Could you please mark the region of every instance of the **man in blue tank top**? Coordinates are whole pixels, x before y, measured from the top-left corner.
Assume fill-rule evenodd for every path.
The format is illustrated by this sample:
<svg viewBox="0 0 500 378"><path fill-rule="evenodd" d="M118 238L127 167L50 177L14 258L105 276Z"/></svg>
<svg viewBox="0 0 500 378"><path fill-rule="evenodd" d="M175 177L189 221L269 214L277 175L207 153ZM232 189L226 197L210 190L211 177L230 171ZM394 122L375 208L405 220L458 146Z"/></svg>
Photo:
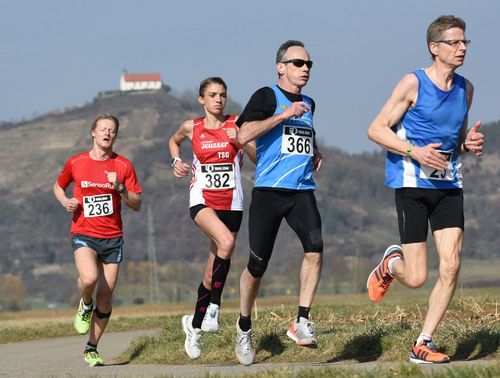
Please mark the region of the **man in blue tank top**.
<svg viewBox="0 0 500 378"><path fill-rule="evenodd" d="M396 86L390 97L369 127L368 137L387 151L386 168L386 185L395 189L395 198L401 243L387 248L380 263L369 276L367 286L370 299L377 302L382 299L394 277L407 287L416 288L426 283L428 272L427 243L428 224L430 224L439 260L439 277L431 293L422 331L411 347L410 361L416 363L444 363L450 360L446 354L438 352L432 342L432 337L443 317L454 293L458 276L463 238L464 222L461 162L460 155L469 152L482 156L484 137L478 130L481 125L479 121L467 133L467 117L473 96L473 87L470 82L454 72L463 64L469 42L465 37L465 21L453 16L442 16L431 23L427 31L427 44L433 62L429 67L417 70L404 76Z"/></svg>
<svg viewBox="0 0 500 378"><path fill-rule="evenodd" d="M259 89L252 96L237 122L239 127L238 140L242 145L252 140L256 140L256 176L249 213L249 232L250 254L249 261L240 278L240 316L237 323L236 355L241 364L248 365L254 363L255 353L251 336L251 310L259 289L261 279L267 267L281 222L284 217L302 242L304 253L300 274L300 293L297 317L286 334L300 346L317 347L317 342L313 324L309 319L309 312L320 277L322 261L323 242L321 232L321 220L314 194L315 185L312 174L320 169L322 158L316 146L313 126L314 100L300 93L309 80L312 63L302 41L287 41L280 46L276 58L276 69L279 77L278 84Z"/></svg>

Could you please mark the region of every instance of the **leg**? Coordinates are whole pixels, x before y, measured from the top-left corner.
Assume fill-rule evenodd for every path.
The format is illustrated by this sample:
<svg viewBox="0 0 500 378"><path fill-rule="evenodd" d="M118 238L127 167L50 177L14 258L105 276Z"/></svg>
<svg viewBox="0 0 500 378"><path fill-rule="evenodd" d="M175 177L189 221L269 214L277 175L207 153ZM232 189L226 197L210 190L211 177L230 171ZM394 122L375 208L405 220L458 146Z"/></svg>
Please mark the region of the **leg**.
<svg viewBox="0 0 500 378"><path fill-rule="evenodd" d="M300 272L300 281L301 285L300 287L299 306L309 308L311 307L316 291L320 278L322 266L322 253L312 252L306 254L305 252Z"/></svg>
<svg viewBox="0 0 500 378"><path fill-rule="evenodd" d="M304 253L300 274L300 283L301 281L299 300L299 306L309 308L311 307L320 278L322 266L322 260L323 242L321 232L321 220L314 194L310 192L296 194L293 206L286 216L286 221L295 232L301 241L303 247Z"/></svg>
<svg viewBox="0 0 500 378"><path fill-rule="evenodd" d="M321 234L321 220L314 195L311 191L304 193L296 193L294 205L289 212L286 217L287 222L296 233L301 241L304 250L304 254L300 274L300 285L299 305L297 319L292 324L286 334L300 346L317 348L317 341L313 324L309 319L309 312L314 298L321 274L322 262L323 241Z"/></svg>
<svg viewBox="0 0 500 378"><path fill-rule="evenodd" d="M403 259L397 259L393 262L392 269L392 274L404 285L411 288L417 288L422 286L427 280L428 270L427 247L426 242L402 244Z"/></svg>
<svg viewBox="0 0 500 378"><path fill-rule="evenodd" d="M116 285L119 271L119 264L112 264L114 263L105 264L99 261L100 272L96 295L96 310L105 316L98 317L95 311L92 319L89 340L90 343L97 345L109 321L109 315L112 309L112 295Z"/></svg>
<svg viewBox="0 0 500 378"><path fill-rule="evenodd" d="M98 261L96 251L88 247L80 247L74 253L75 263L79 276L77 280L77 285L82 299L85 304L92 304L92 296L98 279L99 273Z"/></svg>
<svg viewBox="0 0 500 378"><path fill-rule="evenodd" d="M437 252L439 257L439 278L431 293L429 300L429 307L425 318L422 332L432 336L441 321L454 294L460 267L460 257L463 239L463 230L459 228L449 228L435 231L433 235L435 240Z"/></svg>

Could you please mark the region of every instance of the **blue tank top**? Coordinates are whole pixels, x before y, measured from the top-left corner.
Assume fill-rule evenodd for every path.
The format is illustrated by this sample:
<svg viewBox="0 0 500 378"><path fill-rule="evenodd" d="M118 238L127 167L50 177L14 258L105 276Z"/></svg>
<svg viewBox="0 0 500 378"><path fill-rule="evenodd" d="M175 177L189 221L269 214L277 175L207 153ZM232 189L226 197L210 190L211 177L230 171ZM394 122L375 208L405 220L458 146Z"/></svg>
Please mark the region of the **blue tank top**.
<svg viewBox="0 0 500 378"><path fill-rule="evenodd" d="M255 187L261 187L300 190L315 190L315 184L312 176L313 172L312 158L313 154L313 118L312 111L304 113L300 118L291 118L279 124L256 139L256 179ZM293 104L277 86L277 84L270 87L274 91L276 99L276 109L274 115L279 114ZM312 108L312 100L304 95L303 99Z"/></svg>
<svg viewBox="0 0 500 378"><path fill-rule="evenodd" d="M422 68L413 72L418 79L418 97L415 105L405 113L400 122L392 128L401 140L407 141L421 147L433 143L443 143L439 149L446 157L448 161L448 167L443 171L436 170L422 166L415 160L391 152L387 152L386 165L386 177L385 184L391 188L412 187L416 188L443 189L462 188L461 160L457 146L460 133L468 114L467 105L466 80L460 75L454 73L453 86L449 91L444 91L437 87L428 77Z"/></svg>

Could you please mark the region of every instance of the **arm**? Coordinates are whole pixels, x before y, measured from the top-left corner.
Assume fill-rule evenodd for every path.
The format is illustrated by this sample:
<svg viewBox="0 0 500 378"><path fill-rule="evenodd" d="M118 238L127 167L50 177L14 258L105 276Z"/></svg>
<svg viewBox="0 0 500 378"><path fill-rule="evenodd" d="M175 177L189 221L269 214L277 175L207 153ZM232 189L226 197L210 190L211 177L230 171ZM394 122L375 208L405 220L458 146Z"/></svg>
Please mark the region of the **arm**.
<svg viewBox="0 0 500 378"><path fill-rule="evenodd" d="M435 143L424 146L415 146L410 142L401 140L390 128L399 122L405 113L416 101L418 94L418 80L414 74L409 74L404 76L396 86L390 97L370 125L368 131L368 138L378 144L386 150L404 156L409 156L413 159L424 165L435 169L442 170L447 167L447 162L445 157L437 151L442 143Z"/></svg>
<svg viewBox="0 0 500 378"><path fill-rule="evenodd" d="M127 190L124 184L119 181L118 177L116 172L112 172L104 171L107 177L108 182L112 184L114 188L119 194L125 205L135 211L139 211L141 207L142 201L140 193L134 193Z"/></svg>
<svg viewBox="0 0 500 378"><path fill-rule="evenodd" d="M250 141L254 140L268 131L280 123L290 118L302 116L305 112L310 111L308 103L303 101L295 102L287 109L279 114L275 115L263 120L249 121L242 124L238 133L238 142L242 145L244 145Z"/></svg>
<svg viewBox="0 0 500 378"><path fill-rule="evenodd" d="M250 141L243 146L243 148L245 152L251 161L255 164L256 164L256 145L255 141Z"/></svg>
<svg viewBox="0 0 500 378"><path fill-rule="evenodd" d="M124 191L120 193L121 198L126 205L128 207L135 211L139 211L141 207L142 203L142 201L140 193L136 193L130 192L129 191L125 189Z"/></svg>
<svg viewBox="0 0 500 378"><path fill-rule="evenodd" d="M172 159L175 159L174 163L172 167L174 176L179 178L183 177L188 176L189 172L190 166L182 161L180 158L180 151L182 142L187 139L192 139L193 130L194 124L192 120L190 120L182 123L177 131L170 138L168 143L169 149Z"/></svg>
<svg viewBox="0 0 500 378"><path fill-rule="evenodd" d="M78 200L75 198L68 198L65 193L65 190L59 185L57 181L56 181L53 186L53 191L56 198L65 209L69 212L73 212L78 208L79 204Z"/></svg>
<svg viewBox="0 0 500 378"><path fill-rule="evenodd" d="M478 131L481 126L481 122L477 121L473 127L467 132L468 119L466 119L460 135L459 142L458 152L461 154L471 151L475 153L477 157L483 154L484 135ZM467 106L469 110L472 103L474 88L472 84L468 80L466 89L467 91Z"/></svg>
<svg viewBox="0 0 500 378"><path fill-rule="evenodd" d="M323 156L319 150L317 145L315 135L316 135L314 132L313 137L313 168L315 172L319 172L321 168L323 160Z"/></svg>

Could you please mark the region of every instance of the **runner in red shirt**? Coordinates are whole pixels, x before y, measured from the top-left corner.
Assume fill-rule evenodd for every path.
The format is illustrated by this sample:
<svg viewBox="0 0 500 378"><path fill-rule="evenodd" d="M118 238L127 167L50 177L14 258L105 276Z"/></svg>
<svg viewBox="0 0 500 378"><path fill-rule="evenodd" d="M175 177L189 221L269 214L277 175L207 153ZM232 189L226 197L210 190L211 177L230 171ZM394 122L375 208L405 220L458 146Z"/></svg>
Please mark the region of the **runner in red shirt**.
<svg viewBox="0 0 500 378"><path fill-rule="evenodd" d="M116 284L120 263L123 259L122 248L124 242L123 237L121 215L121 200L131 209L138 211L141 206L141 189L131 162L111 150L118 134L119 124L118 119L108 114L100 114L92 124L91 131L94 146L91 150L69 158L54 184L53 188L56 198L67 211L73 213L71 228L72 244L76 265L79 275L77 283L81 296L79 307L74 320L74 326L78 333L85 334L90 331L89 339L84 352L85 360L90 366L103 365L103 360L97 351L97 345L107 325L111 312L112 294ZM66 189L73 182L73 197L67 198ZM96 305L94 309L92 296L96 288Z"/></svg>
<svg viewBox="0 0 500 378"><path fill-rule="evenodd" d="M186 335L185 350L189 357L198 358L201 353L200 339L201 331L210 332L218 332L218 318L222 293L230 265L230 259L234 249L236 237L242 220L243 198L240 170L243 160L243 150L255 163L255 144L249 144L244 147L237 142L237 128L235 124L237 115L223 115L227 97L227 86L221 78L212 77L205 80L200 84L198 101L204 107L205 117L183 122L179 128L169 140L169 146L174 176L180 178L188 176L191 168L192 178L190 189L190 211L192 219L209 238L211 243L203 280L199 286L194 315L185 315L182 319L183 329ZM187 139L192 140L193 162L191 167L185 163L180 158L181 144Z"/></svg>

